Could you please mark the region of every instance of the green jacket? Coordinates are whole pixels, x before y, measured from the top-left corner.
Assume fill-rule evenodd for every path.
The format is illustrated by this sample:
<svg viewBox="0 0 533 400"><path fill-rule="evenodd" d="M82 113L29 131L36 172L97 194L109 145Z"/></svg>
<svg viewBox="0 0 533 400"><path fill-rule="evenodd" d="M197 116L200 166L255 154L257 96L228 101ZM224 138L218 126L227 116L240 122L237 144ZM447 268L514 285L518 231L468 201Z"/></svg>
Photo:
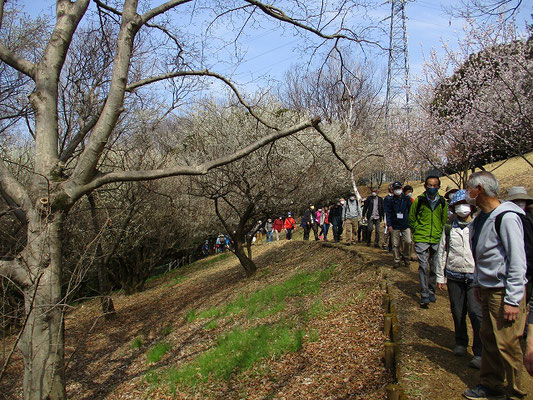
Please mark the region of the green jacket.
<svg viewBox="0 0 533 400"><path fill-rule="evenodd" d="M434 210L432 210L425 192L416 198L410 209L409 216L409 225L413 233L413 241L434 244L436 244L440 242L441 235L448 218L448 205L444 198L440 196Z"/></svg>

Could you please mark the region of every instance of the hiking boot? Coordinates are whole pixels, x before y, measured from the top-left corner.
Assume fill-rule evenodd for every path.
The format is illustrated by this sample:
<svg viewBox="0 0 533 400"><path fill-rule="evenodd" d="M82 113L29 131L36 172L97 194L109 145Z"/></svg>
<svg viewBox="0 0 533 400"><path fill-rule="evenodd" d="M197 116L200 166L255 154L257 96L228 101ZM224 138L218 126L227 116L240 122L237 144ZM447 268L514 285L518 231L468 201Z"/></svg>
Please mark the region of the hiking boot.
<svg viewBox="0 0 533 400"><path fill-rule="evenodd" d="M403 263L405 267L410 268L410 262L408 261L404 261Z"/></svg>
<svg viewBox="0 0 533 400"><path fill-rule="evenodd" d="M463 391L463 396L468 399L475 400L505 400L506 396L503 392L491 389L485 385L479 384L477 386L464 392Z"/></svg>
<svg viewBox="0 0 533 400"><path fill-rule="evenodd" d="M474 368L479 370L481 366L481 362L482 360L481 356L474 356L470 361L468 364L469 367Z"/></svg>
<svg viewBox="0 0 533 400"><path fill-rule="evenodd" d="M399 262L395 262L393 266L393 269L396 269L400 267L400 263Z"/></svg>
<svg viewBox="0 0 533 400"><path fill-rule="evenodd" d="M434 293L430 293L429 296L429 298L430 302L435 303L436 303L437 300L435 295Z"/></svg>
<svg viewBox="0 0 533 400"><path fill-rule="evenodd" d="M430 302L429 298L426 297L422 297L424 298L421 298L420 305L422 308L428 308L428 307L430 303Z"/></svg>
<svg viewBox="0 0 533 400"><path fill-rule="evenodd" d="M375 249L376 248L380 248L379 244L374 244ZM370 244L369 245L370 247Z"/></svg>
<svg viewBox="0 0 533 400"><path fill-rule="evenodd" d="M453 350L453 353L454 355L459 357L465 355L467 350L468 349L464 346L460 345L456 345Z"/></svg>

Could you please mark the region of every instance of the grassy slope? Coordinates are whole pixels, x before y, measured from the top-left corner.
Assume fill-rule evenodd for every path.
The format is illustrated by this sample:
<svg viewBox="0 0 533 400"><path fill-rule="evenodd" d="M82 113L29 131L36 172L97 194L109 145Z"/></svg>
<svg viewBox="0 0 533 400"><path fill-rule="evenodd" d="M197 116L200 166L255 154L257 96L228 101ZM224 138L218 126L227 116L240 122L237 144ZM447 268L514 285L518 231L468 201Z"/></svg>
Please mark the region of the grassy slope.
<svg viewBox="0 0 533 400"><path fill-rule="evenodd" d="M491 163L485 166L485 170L492 172L500 182L501 188L501 197L504 198L511 186L525 186L530 192L533 191L533 170L521 157L515 157L502 162ZM443 177L441 180L441 193L448 187L452 188L457 186L447 177ZM414 188L414 195L420 195L424 190L423 185L419 182L411 182ZM533 152L526 154L526 158L531 162L533 162Z"/></svg>
<svg viewBox="0 0 533 400"><path fill-rule="evenodd" d="M391 379L381 363L384 339L382 332L381 292L375 267L365 266L356 252L324 247L322 243L296 241L272 243L260 243L253 247L259 269L254 277L246 279L234 255L214 256L150 281L146 291L135 296L113 295L119 318L108 323L101 318L97 299L81 304L68 314L66 321L67 394L74 399L119 399L214 398L218 399L259 398L343 398L384 399L384 387ZM10 372L12 398L19 398L21 359L16 359Z"/></svg>

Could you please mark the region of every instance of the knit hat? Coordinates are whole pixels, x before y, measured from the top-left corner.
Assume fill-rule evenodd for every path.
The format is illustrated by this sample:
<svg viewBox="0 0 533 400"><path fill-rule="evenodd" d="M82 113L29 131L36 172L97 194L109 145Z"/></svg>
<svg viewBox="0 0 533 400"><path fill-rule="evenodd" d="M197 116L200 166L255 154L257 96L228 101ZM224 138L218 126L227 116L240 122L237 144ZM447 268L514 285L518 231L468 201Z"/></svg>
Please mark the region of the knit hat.
<svg viewBox="0 0 533 400"><path fill-rule="evenodd" d="M533 202L533 198L529 195L525 187L521 186L513 186L515 187L511 187L508 193L508 197L505 199L506 201L521 200L526 200L528 204L532 202Z"/></svg>

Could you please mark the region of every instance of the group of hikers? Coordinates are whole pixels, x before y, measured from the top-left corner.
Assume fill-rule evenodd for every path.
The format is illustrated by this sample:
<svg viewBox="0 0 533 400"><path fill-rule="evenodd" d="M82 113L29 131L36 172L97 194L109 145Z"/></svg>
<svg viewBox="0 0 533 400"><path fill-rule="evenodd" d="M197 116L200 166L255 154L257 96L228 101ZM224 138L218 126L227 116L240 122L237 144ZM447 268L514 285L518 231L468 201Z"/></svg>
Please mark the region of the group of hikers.
<svg viewBox="0 0 533 400"><path fill-rule="evenodd" d="M467 365L480 370L480 383L462 394L468 399L523 399L526 395L520 379L522 364L533 377L533 302L529 302L529 312L525 311L533 285L533 199L524 187L511 187L504 202L499 200L500 185L494 175L485 170L470 175L465 189L450 189L443 195L439 194L441 183L438 176L427 176L423 193L413 199L413 187L397 182L391 184L385 197L379 196L378 189L373 188L370 195L360 203L352 192L347 199L338 199L329 207L309 207L302 216L303 239L307 241L312 230L315 240L327 240L330 225L334 241L339 242L344 235L345 244L352 245L362 240L370 247L374 235L374 246L393 251L394 260L393 268L408 267L413 259L419 262L420 306L425 309L437 301L435 293L447 287L455 333L454 355L460 357L466 355L469 342L467 326L467 315L471 322L473 334L472 357ZM265 226L267 241L272 241L275 234L278 241L281 232L285 229L286 239L291 240L296 223L290 212L285 219L268 220ZM521 345L521 336L526 336L524 354ZM384 237L380 247L382 225Z"/></svg>

